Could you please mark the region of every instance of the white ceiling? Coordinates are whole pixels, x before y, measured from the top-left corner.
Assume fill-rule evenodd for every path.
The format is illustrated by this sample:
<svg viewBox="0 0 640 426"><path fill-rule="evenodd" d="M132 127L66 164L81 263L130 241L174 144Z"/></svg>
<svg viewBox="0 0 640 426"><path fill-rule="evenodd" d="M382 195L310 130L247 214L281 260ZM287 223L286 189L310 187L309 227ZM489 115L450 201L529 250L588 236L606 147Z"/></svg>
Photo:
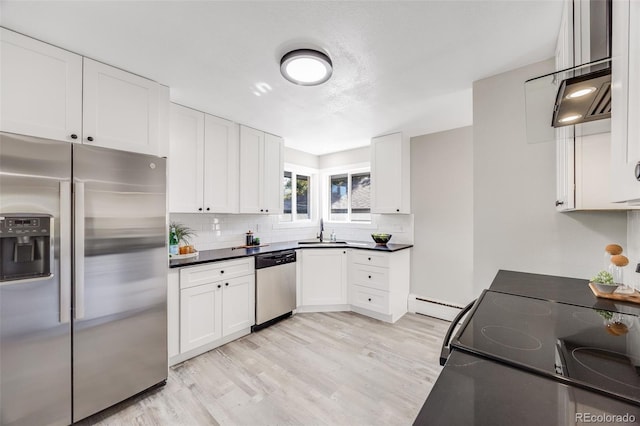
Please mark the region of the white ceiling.
<svg viewBox="0 0 640 426"><path fill-rule="evenodd" d="M367 145L372 136L401 131L413 136L472 124L471 86L473 81L553 56L561 15L561 0L389 1L43 1L2 1L0 5L0 25L155 80L171 87L172 101L282 136L287 146L317 155ZM279 74L279 60L289 49L314 46L327 52L334 63L334 74L328 82L318 88L292 85Z"/></svg>

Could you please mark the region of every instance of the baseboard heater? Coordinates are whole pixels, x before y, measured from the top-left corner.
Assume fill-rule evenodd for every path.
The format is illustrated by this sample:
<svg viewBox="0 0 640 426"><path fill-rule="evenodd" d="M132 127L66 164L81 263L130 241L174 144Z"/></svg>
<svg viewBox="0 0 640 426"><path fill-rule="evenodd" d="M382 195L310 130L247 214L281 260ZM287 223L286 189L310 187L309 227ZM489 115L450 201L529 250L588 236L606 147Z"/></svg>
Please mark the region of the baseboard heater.
<svg viewBox="0 0 640 426"><path fill-rule="evenodd" d="M421 314L449 321L453 320L457 314L464 307L444 302L413 295L409 295L408 311Z"/></svg>

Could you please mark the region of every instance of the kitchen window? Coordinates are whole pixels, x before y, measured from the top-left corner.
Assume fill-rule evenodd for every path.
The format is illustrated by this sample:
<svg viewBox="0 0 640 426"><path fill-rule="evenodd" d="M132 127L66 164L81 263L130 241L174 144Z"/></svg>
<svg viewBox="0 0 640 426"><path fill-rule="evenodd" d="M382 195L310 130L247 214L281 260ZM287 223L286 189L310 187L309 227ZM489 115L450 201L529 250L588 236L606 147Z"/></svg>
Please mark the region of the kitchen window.
<svg viewBox="0 0 640 426"><path fill-rule="evenodd" d="M298 173L286 170L283 175L284 195L284 208L283 213L280 217L280 222L290 222L311 220L311 176L307 174Z"/></svg>
<svg viewBox="0 0 640 426"><path fill-rule="evenodd" d="M329 175L329 220L337 222L371 222L370 181L370 171L363 171L361 172L351 172Z"/></svg>

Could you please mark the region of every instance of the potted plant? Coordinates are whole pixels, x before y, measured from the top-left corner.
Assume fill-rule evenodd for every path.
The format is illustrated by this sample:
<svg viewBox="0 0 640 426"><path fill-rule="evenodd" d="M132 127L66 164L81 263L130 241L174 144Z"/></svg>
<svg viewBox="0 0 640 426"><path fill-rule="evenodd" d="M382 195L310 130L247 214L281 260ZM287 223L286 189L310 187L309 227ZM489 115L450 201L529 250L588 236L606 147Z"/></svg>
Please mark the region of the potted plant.
<svg viewBox="0 0 640 426"><path fill-rule="evenodd" d="M603 270L591 279L591 281L601 293L613 293L617 289L618 285L614 281L612 274L607 271Z"/></svg>
<svg viewBox="0 0 640 426"><path fill-rule="evenodd" d="M169 229L175 229L175 233L180 245L180 254L184 254L191 253L196 252L191 244L190 246L190 239L196 235L195 231L189 227L181 223L173 221L169 225Z"/></svg>

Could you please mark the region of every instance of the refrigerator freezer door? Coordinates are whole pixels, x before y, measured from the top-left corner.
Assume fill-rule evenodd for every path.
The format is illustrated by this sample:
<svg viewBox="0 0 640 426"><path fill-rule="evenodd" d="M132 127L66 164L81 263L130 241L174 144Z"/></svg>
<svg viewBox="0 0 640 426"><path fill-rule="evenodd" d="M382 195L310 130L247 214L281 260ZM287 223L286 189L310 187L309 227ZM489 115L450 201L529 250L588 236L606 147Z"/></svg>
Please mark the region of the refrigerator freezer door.
<svg viewBox="0 0 640 426"><path fill-rule="evenodd" d="M0 215L11 213L52 215L53 253L52 277L0 282L0 425L67 425L71 423L71 340L69 314L70 282L70 205L71 149L69 144L52 141L21 137L0 132Z"/></svg>
<svg viewBox="0 0 640 426"><path fill-rule="evenodd" d="M95 413L166 380L167 370L166 282L167 278L165 160L161 158L88 146L74 146L75 236L84 240L75 242L74 264L75 278L75 294L73 363L73 420L77 421Z"/></svg>

